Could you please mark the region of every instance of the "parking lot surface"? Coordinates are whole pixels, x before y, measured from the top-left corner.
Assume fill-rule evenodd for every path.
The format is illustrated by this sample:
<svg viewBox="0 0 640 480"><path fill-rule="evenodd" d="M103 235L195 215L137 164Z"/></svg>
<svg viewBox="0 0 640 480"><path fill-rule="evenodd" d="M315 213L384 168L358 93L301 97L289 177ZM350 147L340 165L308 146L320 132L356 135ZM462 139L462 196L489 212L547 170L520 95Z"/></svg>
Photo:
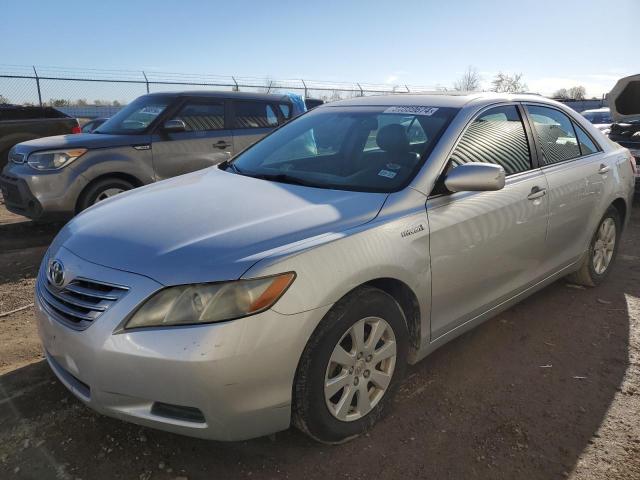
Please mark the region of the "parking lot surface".
<svg viewBox="0 0 640 480"><path fill-rule="evenodd" d="M187 479L282 478L299 479L332 478L365 479L434 478L439 479L512 478L640 479L640 205L636 202L632 220L622 239L620 253L609 278L600 288L584 289L561 280L445 346L410 369L390 414L367 435L341 446L331 447L315 443L293 429L265 438L236 443L221 443L193 439L143 428L98 415L83 406L55 378L42 358L31 305L37 265L60 225L39 226L7 213L0 200L0 478L42 479Z"/></svg>

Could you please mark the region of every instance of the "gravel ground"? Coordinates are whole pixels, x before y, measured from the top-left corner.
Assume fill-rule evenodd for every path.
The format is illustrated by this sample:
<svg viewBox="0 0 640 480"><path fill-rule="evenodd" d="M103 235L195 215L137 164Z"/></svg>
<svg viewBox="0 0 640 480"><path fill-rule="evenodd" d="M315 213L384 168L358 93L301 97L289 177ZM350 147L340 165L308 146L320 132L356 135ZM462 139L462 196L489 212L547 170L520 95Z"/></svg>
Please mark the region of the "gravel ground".
<svg viewBox="0 0 640 480"><path fill-rule="evenodd" d="M369 478L388 479L409 478L496 479L505 478L640 479L640 205L636 205L632 222L622 240L620 254L610 277L603 286L593 289L576 288L561 280L442 348L409 370L391 413L367 435L342 446L328 447L312 442L294 429L268 437L240 443L219 443L188 438L143 428L101 416L85 408L53 377L42 357L31 307L0 318L0 478L51 479L164 479ZM39 261L59 226L38 226L7 213L0 203L0 314L32 303L34 279Z"/></svg>

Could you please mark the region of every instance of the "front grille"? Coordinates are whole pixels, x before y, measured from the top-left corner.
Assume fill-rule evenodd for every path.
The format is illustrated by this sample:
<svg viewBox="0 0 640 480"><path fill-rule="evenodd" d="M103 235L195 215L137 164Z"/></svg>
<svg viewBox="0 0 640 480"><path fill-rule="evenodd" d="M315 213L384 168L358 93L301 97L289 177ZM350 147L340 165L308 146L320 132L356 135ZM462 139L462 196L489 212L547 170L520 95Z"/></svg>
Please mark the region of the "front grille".
<svg viewBox="0 0 640 480"><path fill-rule="evenodd" d="M46 276L44 267L38 277L37 288L37 293L45 310L55 318L74 329L85 329L128 292L128 286L116 285L83 278L76 278L61 289L59 289L52 285Z"/></svg>

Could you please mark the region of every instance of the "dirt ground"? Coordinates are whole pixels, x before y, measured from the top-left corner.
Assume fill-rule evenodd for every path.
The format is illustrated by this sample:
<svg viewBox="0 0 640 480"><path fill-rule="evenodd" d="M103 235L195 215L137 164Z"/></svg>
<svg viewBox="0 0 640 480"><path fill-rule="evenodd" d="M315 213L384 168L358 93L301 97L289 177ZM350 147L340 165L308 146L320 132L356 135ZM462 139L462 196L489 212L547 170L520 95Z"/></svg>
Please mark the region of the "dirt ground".
<svg viewBox="0 0 640 480"><path fill-rule="evenodd" d="M636 204L632 222L624 235L619 256L609 279L599 288L583 290L561 280L449 344L410 369L390 415L367 435L337 448L315 444L294 429L268 437L240 443L221 443L192 439L136 426L97 415L78 402L55 378L42 358L31 307L0 318L0 478L36 479L255 479L278 478L298 479L361 478L394 479L414 478L455 479L494 478L640 479L640 205ZM34 279L40 259L59 226L41 227L8 214L0 203L0 314L32 303Z"/></svg>

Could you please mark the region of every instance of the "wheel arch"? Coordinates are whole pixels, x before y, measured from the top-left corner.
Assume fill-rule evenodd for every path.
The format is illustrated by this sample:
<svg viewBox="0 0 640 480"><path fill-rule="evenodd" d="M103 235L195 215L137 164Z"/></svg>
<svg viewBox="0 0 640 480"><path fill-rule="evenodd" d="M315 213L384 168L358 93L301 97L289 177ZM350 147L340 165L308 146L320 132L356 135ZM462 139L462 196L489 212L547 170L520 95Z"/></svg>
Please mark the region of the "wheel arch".
<svg viewBox="0 0 640 480"><path fill-rule="evenodd" d="M617 197L610 205L615 208L619 213L621 218L620 217L621 223L621 230L624 230L626 217L627 213L627 202L621 197Z"/></svg>
<svg viewBox="0 0 640 480"><path fill-rule="evenodd" d="M420 348L422 331L420 306L417 295L407 284L398 279L386 277L371 280L362 284L380 289L395 299L404 314L412 351L415 352Z"/></svg>

